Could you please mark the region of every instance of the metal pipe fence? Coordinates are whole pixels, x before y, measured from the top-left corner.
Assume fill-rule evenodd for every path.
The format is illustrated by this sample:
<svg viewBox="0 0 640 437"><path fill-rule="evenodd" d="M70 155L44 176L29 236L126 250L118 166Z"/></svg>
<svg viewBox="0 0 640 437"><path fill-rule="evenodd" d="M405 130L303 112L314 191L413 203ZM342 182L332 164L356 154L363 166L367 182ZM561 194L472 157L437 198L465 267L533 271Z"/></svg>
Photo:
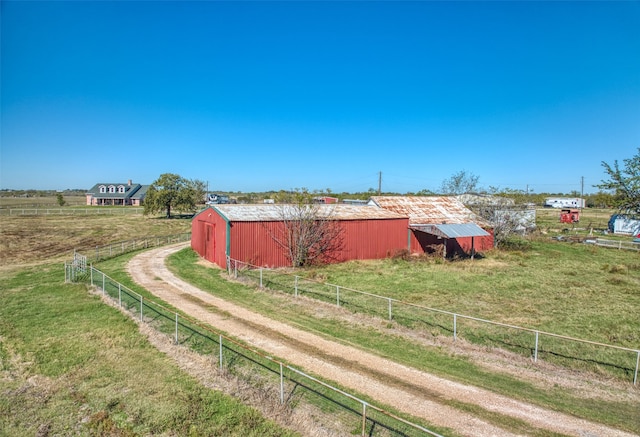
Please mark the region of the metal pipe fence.
<svg viewBox="0 0 640 437"><path fill-rule="evenodd" d="M82 208L13 208L0 210L0 214L7 214L13 216L54 215L117 215L138 214L142 214L144 210L143 208L138 208L126 207L114 207L106 208L102 207Z"/></svg>
<svg viewBox="0 0 640 437"><path fill-rule="evenodd" d="M183 233L164 236L146 237L116 242L101 246L96 246L91 261L95 262L111 258L137 250L146 249L163 245L191 241L191 232Z"/></svg>
<svg viewBox="0 0 640 437"><path fill-rule="evenodd" d="M86 282L100 290L103 296L110 299L136 319L171 337L174 343L186 346L199 353L211 355L221 369L260 385L265 382L270 393L279 402L292 408L302 399L331 414L332 420L337 420L353 429L352 434L358 433L362 436L378 437L395 436L401 437L428 436L443 437L437 433L386 410L276 359L231 338L191 317L181 314L139 294L92 266L87 267L83 273L80 269L80 262L65 263L65 282Z"/></svg>
<svg viewBox="0 0 640 437"><path fill-rule="evenodd" d="M635 242L619 240L612 240L600 238L596 238L594 244L598 246L613 248L620 249L640 251L640 242Z"/></svg>
<svg viewBox="0 0 640 437"><path fill-rule="evenodd" d="M612 373L619 375L623 374L637 384L640 362L640 350L607 344L484 319L403 301L389 297L357 290L343 286L306 279L298 275L251 265L228 257L227 262L227 273L235 278L248 280L260 287L282 292L297 297L302 295L344 308L351 311L385 319L413 329L423 329L435 336L442 335L452 336L454 341L461 337L470 342L476 344L496 345L506 349L530 356L534 362L543 359L567 366L574 365L579 362L588 367L599 368L607 368Z"/></svg>

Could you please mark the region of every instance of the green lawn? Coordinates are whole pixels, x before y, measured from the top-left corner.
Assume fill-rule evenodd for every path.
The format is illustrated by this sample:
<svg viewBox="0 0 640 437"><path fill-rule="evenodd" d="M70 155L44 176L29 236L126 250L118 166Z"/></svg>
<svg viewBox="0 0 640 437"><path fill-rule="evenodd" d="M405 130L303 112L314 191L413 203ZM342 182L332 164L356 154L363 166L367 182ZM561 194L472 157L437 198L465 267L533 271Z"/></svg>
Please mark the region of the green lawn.
<svg viewBox="0 0 640 437"><path fill-rule="evenodd" d="M219 392L205 388L194 379L180 370L172 360L150 345L132 320L88 293L85 284L65 285L62 265L57 263L3 271L0 280L0 391L0 436L64 435L107 435L116 436L171 435L199 436L210 435L251 436L277 436L294 435L262 417L258 412Z"/></svg>
<svg viewBox="0 0 640 437"><path fill-rule="evenodd" d="M539 387L505 374L493 372L482 368L463 357L451 353L444 348L427 348L409 339L385 332L385 323L380 323L383 329L346 322L337 316L317 317L314 311L298 304L289 296L258 291L239 284L226 281L218 270L199 265L197 255L188 248L172 256L169 262L172 269L189 282L226 299L236 302L273 318L295 324L315 332L355 345L405 364L466 383L471 384L526 401L635 432L640 432L640 421L637 414L639 405L635 401L621 402L583 398L580 394L558 387ZM471 300L475 301L459 307L470 311L482 307L485 316L495 319L505 315L515 318L510 311L502 308L510 297L518 294L517 289L502 291L500 283L496 283L493 296L488 285L483 293L493 297L482 301L474 297L473 275L489 275L488 266L494 264L494 268L519 270L527 257L538 257L537 252L557 252L571 255L584 249L580 246L541 244L528 254L501 254L495 262L488 259L457 263L419 263L389 260L347 263L301 272L317 278L322 277L335 284L349 285L370 291L394 290L394 297L434 302L440 305L454 305ZM624 313L627 326L622 330L636 336L639 321L633 317L639 307L637 302L637 272L623 273L631 284L620 294L610 295L610 300L635 292L635 302ZM569 334L585 334L603 328L600 322L589 322L592 313L605 312L591 307L606 304L605 300L599 300L596 305L585 301L575 307L585 316L584 323L595 323L600 327L590 327L588 331L576 329ZM442 284L435 292L425 292L423 284L428 283L432 271L439 272L437 277L452 277L448 283L458 287L448 293ZM477 414L502 426L518 426L504 422L505 418L492 416L479 410ZM518 317L520 321L533 321L532 317L523 318L528 308L522 308ZM505 282L521 284L524 279L515 280L505 273ZM606 252L602 257L611 260L621 255ZM531 293L536 303L540 297L537 293ZM569 306L576 299L564 299ZM559 320L561 326L575 326ZM610 315L609 320L619 320L618 316ZM457 280L456 276L464 276L467 280ZM461 292L456 289L466 284ZM549 327L560 326L549 323ZM529 309L535 305L530 302Z"/></svg>

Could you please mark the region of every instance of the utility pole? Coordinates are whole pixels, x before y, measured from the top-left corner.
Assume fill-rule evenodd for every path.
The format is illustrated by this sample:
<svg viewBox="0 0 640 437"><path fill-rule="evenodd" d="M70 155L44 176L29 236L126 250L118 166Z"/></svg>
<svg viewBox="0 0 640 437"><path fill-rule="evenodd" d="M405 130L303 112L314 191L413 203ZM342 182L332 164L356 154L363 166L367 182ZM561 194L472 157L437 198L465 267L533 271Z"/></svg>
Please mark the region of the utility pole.
<svg viewBox="0 0 640 437"><path fill-rule="evenodd" d="M580 209L582 215L582 211L584 200L584 176L582 176L581 179L581 190Z"/></svg>
<svg viewBox="0 0 640 437"><path fill-rule="evenodd" d="M381 193L382 175L382 174L381 170L379 173L378 188L378 194L380 197Z"/></svg>

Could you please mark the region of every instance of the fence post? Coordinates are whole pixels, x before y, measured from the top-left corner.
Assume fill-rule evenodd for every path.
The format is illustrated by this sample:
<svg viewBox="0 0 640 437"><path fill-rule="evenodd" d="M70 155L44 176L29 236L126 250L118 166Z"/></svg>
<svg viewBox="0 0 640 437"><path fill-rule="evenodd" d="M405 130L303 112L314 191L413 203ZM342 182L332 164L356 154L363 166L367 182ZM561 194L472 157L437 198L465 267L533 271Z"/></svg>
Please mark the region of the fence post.
<svg viewBox="0 0 640 437"><path fill-rule="evenodd" d="M458 340L457 339L457 314L454 313L453 316L453 333L454 341Z"/></svg>
<svg viewBox="0 0 640 437"><path fill-rule="evenodd" d="M637 382L638 370L640 363L640 351L638 351L637 355L636 366L635 370L634 375L633 385L635 386Z"/></svg>
<svg viewBox="0 0 640 437"><path fill-rule="evenodd" d="M364 437L366 436L366 403L364 402L361 404L363 405L362 418L362 434L360 434Z"/></svg>
<svg viewBox="0 0 640 437"><path fill-rule="evenodd" d="M178 333L178 314L176 311L175 316L175 342L176 346L179 342Z"/></svg>
<svg viewBox="0 0 640 437"><path fill-rule="evenodd" d="M103 272L102 277L103 275L102 280L103 278L102 283L103 296L104 295L106 294L105 287L106 289L105 284L105 280L106 276Z"/></svg>
<svg viewBox="0 0 640 437"><path fill-rule="evenodd" d="M143 322L143 298L140 294L140 321Z"/></svg>
<svg viewBox="0 0 640 437"><path fill-rule="evenodd" d="M93 280L93 271L92 262L90 265L90 285L92 286L94 285Z"/></svg>
<svg viewBox="0 0 640 437"><path fill-rule="evenodd" d="M260 280L259 287L262 288L263 288L263 269L261 266L260 271Z"/></svg>
<svg viewBox="0 0 640 437"><path fill-rule="evenodd" d="M283 366L281 362L280 364L280 403L283 404L284 404L284 389L283 370Z"/></svg>
<svg viewBox="0 0 640 437"><path fill-rule="evenodd" d="M390 297L388 300L388 317L391 322L392 319L392 300Z"/></svg>
<svg viewBox="0 0 640 437"><path fill-rule="evenodd" d="M295 278L294 283L294 296L297 297L298 295L298 277L297 275L293 278Z"/></svg>
<svg viewBox="0 0 640 437"><path fill-rule="evenodd" d="M121 290L121 285L122 284L118 283L118 297L119 307L122 307Z"/></svg>
<svg viewBox="0 0 640 437"><path fill-rule="evenodd" d="M238 261L236 260L234 263L234 277L236 280L238 276L238 272L237 265Z"/></svg>
<svg viewBox="0 0 640 437"><path fill-rule="evenodd" d="M534 358L534 362L537 362L538 352L539 335L539 331L535 331L535 343Z"/></svg>
<svg viewBox="0 0 640 437"><path fill-rule="evenodd" d="M221 370L223 366L223 352L222 335L219 335L219 366Z"/></svg>
<svg viewBox="0 0 640 437"><path fill-rule="evenodd" d="M336 296L337 306L340 307L340 286L336 286Z"/></svg>

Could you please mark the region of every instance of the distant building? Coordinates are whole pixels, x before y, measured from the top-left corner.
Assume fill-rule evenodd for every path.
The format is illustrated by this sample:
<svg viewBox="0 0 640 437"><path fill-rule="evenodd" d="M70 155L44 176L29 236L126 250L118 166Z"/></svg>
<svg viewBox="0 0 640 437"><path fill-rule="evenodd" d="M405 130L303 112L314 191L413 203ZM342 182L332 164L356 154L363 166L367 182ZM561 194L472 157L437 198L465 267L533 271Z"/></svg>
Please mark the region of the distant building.
<svg viewBox="0 0 640 437"><path fill-rule="evenodd" d="M580 198L551 197L545 199L544 207L561 208L585 208L585 200Z"/></svg>
<svg viewBox="0 0 640 437"><path fill-rule="evenodd" d="M333 204L338 203L339 199L335 197L325 196L319 196L313 198L313 203L320 204Z"/></svg>
<svg viewBox="0 0 640 437"><path fill-rule="evenodd" d="M150 185L135 184L130 180L126 183L99 183L95 185L86 193L87 205L100 206L139 206L143 205L144 199L147 191Z"/></svg>
<svg viewBox="0 0 640 437"><path fill-rule="evenodd" d="M205 203L208 205L219 204L226 204L231 203L229 197L225 195L213 194L207 194L207 198Z"/></svg>

